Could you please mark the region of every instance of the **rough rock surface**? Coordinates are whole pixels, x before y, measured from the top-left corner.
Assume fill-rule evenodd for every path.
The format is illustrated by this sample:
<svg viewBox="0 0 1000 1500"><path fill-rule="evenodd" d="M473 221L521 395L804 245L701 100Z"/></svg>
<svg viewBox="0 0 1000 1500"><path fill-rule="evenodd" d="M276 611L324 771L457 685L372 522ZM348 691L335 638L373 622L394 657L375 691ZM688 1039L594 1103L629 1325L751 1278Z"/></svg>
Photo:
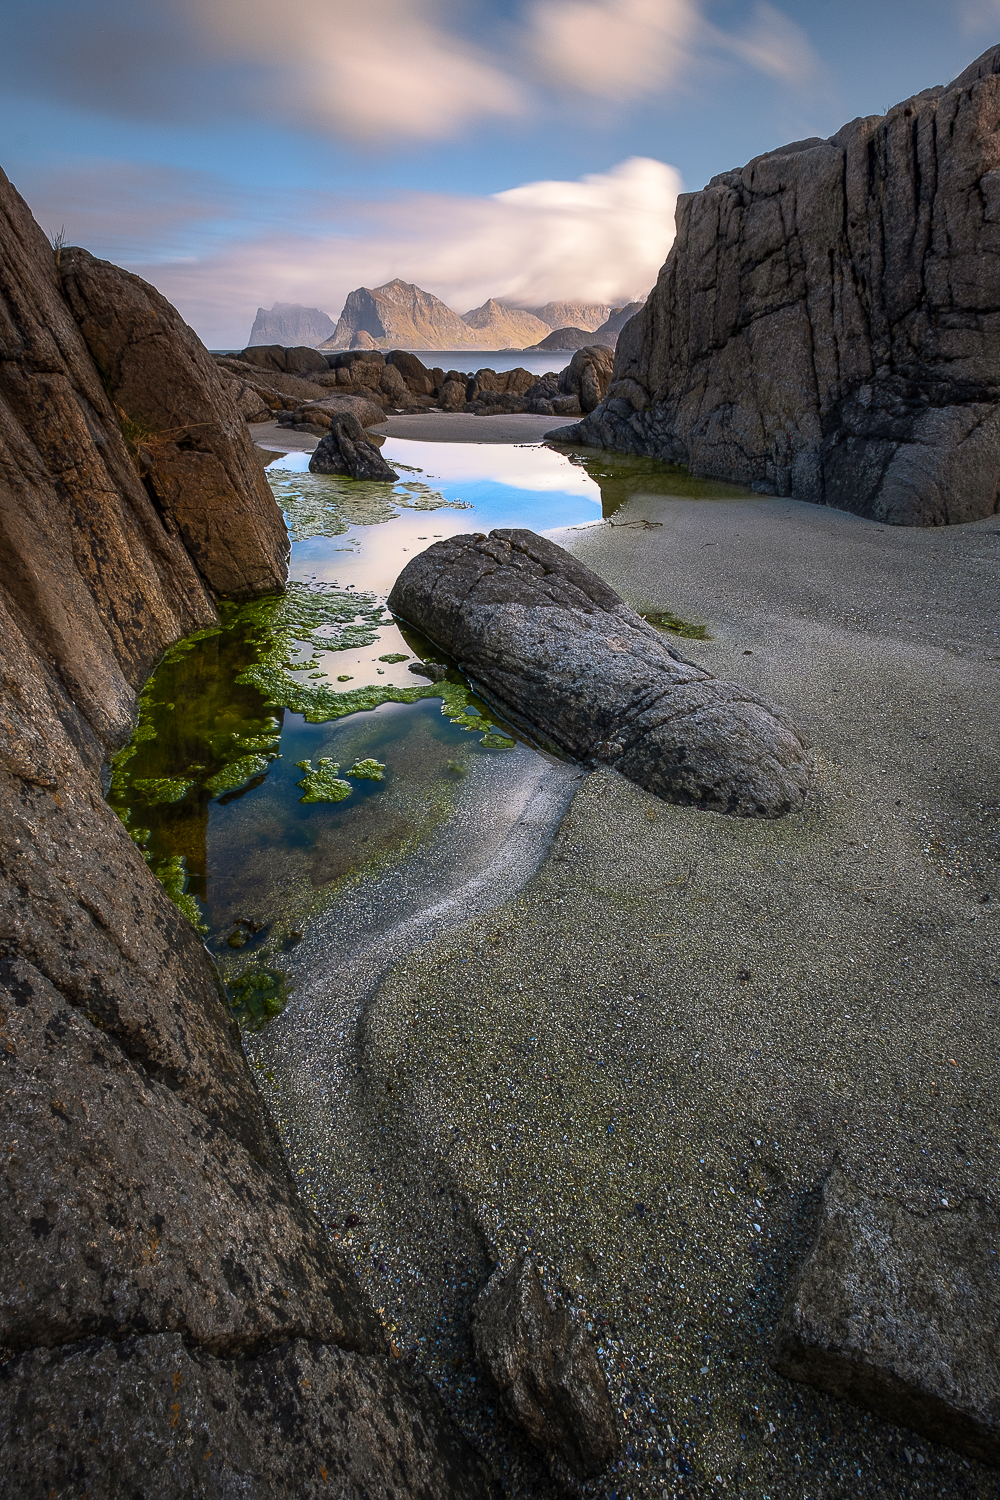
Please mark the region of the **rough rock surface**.
<svg viewBox="0 0 1000 1500"><path fill-rule="evenodd" d="M1000 1465L1000 1221L994 1210L971 1198L926 1215L911 1212L894 1198L867 1195L844 1173L836 1169L826 1181L816 1240L788 1300L777 1331L775 1363L779 1373L867 1405L883 1416L990 1464Z"/></svg>
<svg viewBox="0 0 1000 1500"><path fill-rule="evenodd" d="M539 1276L530 1259L522 1255L506 1274L496 1273L478 1300L472 1319L473 1340L479 1367L498 1389L503 1408L540 1450L556 1453L581 1479L597 1475L615 1459L620 1443L614 1412L593 1342L585 1327L575 1322L564 1304L549 1305Z"/></svg>
<svg viewBox="0 0 1000 1500"><path fill-rule="evenodd" d="M602 405L584 422L558 433L559 439L650 455L772 493L846 509L889 523L911 525L958 523L994 514L1000 495L1000 370L996 358L1000 264L1000 46L989 51L948 87L928 89L880 116L856 120L828 140L799 141L714 178L707 187L678 201L676 240L647 304L619 337L612 385Z"/></svg>
<svg viewBox="0 0 1000 1500"><path fill-rule="evenodd" d="M323 438L333 422L349 417L358 423L362 429L382 423L385 419L384 409L367 394L346 394L342 389L335 393L307 403L295 404L291 410L280 413L277 419L279 424L313 432Z"/></svg>
<svg viewBox="0 0 1000 1500"><path fill-rule="evenodd" d="M345 474L359 480L398 481L399 475L382 458L375 446L367 440L364 430L351 412L333 417L327 435L322 439L309 461L310 472L325 474Z"/></svg>
<svg viewBox="0 0 1000 1500"><path fill-rule="evenodd" d="M53 1399L58 1361L76 1361L80 1421L71 1484L84 1466L99 1475L89 1493L114 1493L112 1472L153 1452L148 1430L131 1429L115 1452L116 1416L134 1395L124 1339L167 1335L195 1352L245 1356L247 1378L268 1389L269 1411L293 1410L300 1393L282 1387L286 1365L264 1360L268 1350L297 1337L358 1350L380 1365L385 1336L354 1279L298 1196L204 946L163 890L100 793L101 763L128 737L141 684L168 644L218 617L206 583L204 531L187 540L180 520L206 504L198 458L214 461L226 474L226 503L213 513L209 561L221 568L226 548L238 559L240 589L273 587L283 578L284 530L252 445L208 357L171 308L142 282L77 251L56 256L22 200L0 173L0 540L4 562L0 600L0 1098L5 1147L0 1170L0 1370L22 1413ZM49 1494L46 1469L66 1473L49 1414L45 1429L3 1426L0 1491ZM178 444L170 509L162 500L160 457L143 479L106 386L131 420L184 420L192 446ZM336 1449L330 1428L330 1459L356 1473L358 1490L383 1461L381 1450ZM197 1493L164 1456L146 1485L150 1492ZM341 1442L392 1421L402 1397L389 1392L385 1411L374 1409ZM427 1453L432 1493L452 1494L445 1456ZM326 1462L311 1444L327 1437L304 1426L301 1461ZM97 1380L98 1356L80 1339L106 1338L104 1384ZM95 1426L111 1445L98 1464Z"/></svg>
<svg viewBox="0 0 1000 1500"><path fill-rule="evenodd" d="M527 530L503 529L484 535L461 534L435 544L406 564L389 597L389 608L444 650L511 721L581 761L608 765L664 798L745 816L778 816L803 805L809 778L806 750L786 718L734 684L723 682L681 657L603 581L559 547Z"/></svg>
<svg viewBox="0 0 1000 1500"><path fill-rule="evenodd" d="M562 394L576 396L584 413L588 413L596 408L607 392L611 381L614 358L613 351L600 345L591 344L578 350L566 368L560 373L559 386Z"/></svg>
<svg viewBox="0 0 1000 1500"><path fill-rule="evenodd" d="M260 1359L221 1359L188 1347L178 1335L167 1334L115 1343L94 1340L63 1350L35 1351L0 1369L0 1408L4 1443L0 1455L0 1475L8 1492L25 1500L48 1500L52 1494L155 1495L162 1500L223 1500L236 1494L255 1500L308 1500L334 1494L348 1500L389 1500L393 1497L450 1497L454 1500L492 1500L496 1493L490 1477L443 1414L430 1388L409 1380L394 1361L297 1341L284 1343Z"/></svg>
<svg viewBox="0 0 1000 1500"><path fill-rule="evenodd" d="M141 279L78 248L61 251L60 270L64 294L111 397L132 432L148 485L169 526L175 527L208 586L214 593L243 598L281 587L287 574L288 540L284 522L255 455L247 426L206 348L164 297Z"/></svg>

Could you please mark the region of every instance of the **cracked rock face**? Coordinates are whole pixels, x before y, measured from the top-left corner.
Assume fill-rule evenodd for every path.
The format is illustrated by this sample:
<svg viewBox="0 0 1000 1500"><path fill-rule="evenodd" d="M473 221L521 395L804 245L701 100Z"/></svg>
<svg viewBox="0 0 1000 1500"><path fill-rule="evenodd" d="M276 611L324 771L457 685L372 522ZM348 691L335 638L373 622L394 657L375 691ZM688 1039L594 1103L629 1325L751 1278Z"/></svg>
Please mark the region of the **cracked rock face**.
<svg viewBox="0 0 1000 1500"><path fill-rule="evenodd" d="M971 1198L924 1216L908 1210L895 1199L867 1194L837 1169L825 1184L817 1237L789 1297L776 1334L775 1366L781 1374L867 1405L882 1416L994 1466L1000 1463L1000 1219L995 1210Z"/></svg>
<svg viewBox="0 0 1000 1500"><path fill-rule="evenodd" d="M489 1476L424 1385L410 1380L393 1361L300 1341L286 1342L259 1359L220 1359L188 1346L179 1335L166 1334L116 1343L94 1340L66 1349L33 1352L0 1369L0 1410L4 1442L0 1455L0 1484L24 1500L47 1500L52 1494L155 1495L161 1500L222 1500L237 1495L257 1500L310 1500L333 1495L349 1500L396 1496L457 1500L493 1500L497 1493Z"/></svg>
<svg viewBox="0 0 1000 1500"><path fill-rule="evenodd" d="M929 89L879 116L855 120L829 139L799 141L714 178L705 189L678 199L676 239L647 304L621 333L608 395L586 421L549 436L688 464L696 474L732 480L770 493L841 508L891 524L940 526L994 515L1000 491L1000 370L996 358L1000 272L1000 48L993 48L948 87Z"/></svg>
<svg viewBox="0 0 1000 1500"><path fill-rule="evenodd" d="M536 1269L527 1257L522 1256L505 1275L496 1274L482 1293L473 1315L472 1330L478 1365L498 1389L504 1410L540 1450L557 1454L580 1478L589 1478L603 1471L617 1455L620 1442L611 1402L592 1338L561 1303L550 1307Z"/></svg>
<svg viewBox="0 0 1000 1500"><path fill-rule="evenodd" d="M607 765L665 799L743 816L775 817L803 807L809 781L809 762L804 746L785 715L742 689L685 660L658 632L627 607L612 588L555 544L526 530L503 529L484 535L462 534L434 544L407 564L390 593L389 608L454 658L477 687L511 721L541 741L583 762Z"/></svg>

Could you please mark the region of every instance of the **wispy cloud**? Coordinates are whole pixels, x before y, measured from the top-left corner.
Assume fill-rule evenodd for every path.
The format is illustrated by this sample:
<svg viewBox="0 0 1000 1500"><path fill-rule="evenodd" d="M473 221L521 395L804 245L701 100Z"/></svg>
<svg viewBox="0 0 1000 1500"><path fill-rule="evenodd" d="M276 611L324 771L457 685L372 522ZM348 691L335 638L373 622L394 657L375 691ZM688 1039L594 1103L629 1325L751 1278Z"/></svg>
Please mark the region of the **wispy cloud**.
<svg viewBox="0 0 1000 1500"><path fill-rule="evenodd" d="M525 0L506 18L487 0L383 0L367 5L338 0L132 0L32 0L6 28L0 66L6 87L46 93L53 99L124 119L181 123L268 121L359 144L452 139L480 124L504 125L543 118L553 99L601 100L613 114L666 90L690 90L723 60L794 86L806 82L817 66L805 33L774 4L745 0L743 21L725 31L708 21L707 0Z"/></svg>
<svg viewBox="0 0 1000 1500"><path fill-rule="evenodd" d="M336 318L348 291L359 285L378 285L397 276L421 285L461 312L493 295L533 306L557 298L621 302L651 287L674 236L673 214L681 183L675 168L647 158L632 158L609 170L572 181L531 182L488 197L412 193L372 204L316 194L298 203L298 218L286 211L280 230L248 232L168 262L158 254L117 256L114 243L101 242L101 253L123 260L158 286L213 348L246 340L256 307L283 300L317 306ZM168 205L154 202L132 206L131 236L146 213L152 247L170 232ZM49 191L47 228L65 221L71 239L85 239L71 213L63 216ZM191 211L183 194L173 197L181 220ZM273 208L260 204L263 217L273 217Z"/></svg>
<svg viewBox="0 0 1000 1500"><path fill-rule="evenodd" d="M491 116L518 116L528 109L527 94L501 59L491 58L447 23L449 19L438 0L378 0L378 4L334 5L325 0L240 0L191 0L189 16L212 51L227 63L239 58L256 66L255 84L260 102L282 118L351 138L370 140L396 137L447 138L471 121Z"/></svg>

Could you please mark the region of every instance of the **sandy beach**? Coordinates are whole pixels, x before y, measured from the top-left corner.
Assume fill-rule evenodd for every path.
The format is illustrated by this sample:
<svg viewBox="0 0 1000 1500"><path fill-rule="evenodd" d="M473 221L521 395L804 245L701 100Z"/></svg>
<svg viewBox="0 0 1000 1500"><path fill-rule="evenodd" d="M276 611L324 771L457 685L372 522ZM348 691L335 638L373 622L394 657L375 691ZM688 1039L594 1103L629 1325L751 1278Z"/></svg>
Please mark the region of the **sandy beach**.
<svg viewBox="0 0 1000 1500"><path fill-rule="evenodd" d="M513 1494L557 1494L537 1458L498 1436L490 1402L468 1375L467 1308L493 1263L531 1245L551 1281L583 1306L597 1334L624 1432L624 1466L579 1493L636 1497L719 1491L748 1496L994 1494L992 1473L867 1413L775 1376L768 1363L775 1320L811 1234L821 1182L836 1161L867 1189L894 1195L919 1214L955 1211L970 1196L996 1203L1000 1145L1000 1079L992 1040L1000 1005L997 582L998 521L942 530L895 529L784 499L675 500L637 494L607 523L552 534L642 610L667 610L708 627L708 640L673 640L696 662L790 708L813 747L816 780L804 813L775 821L737 820L665 804L609 771L583 780L539 869L515 895L395 962L361 1022L354 1096L356 1159L337 1166L366 1201L359 1270L399 1339L440 1386L475 1441L510 1469ZM289 1081L275 1103L304 1141L309 1132ZM493 419L456 418L480 434Z"/></svg>

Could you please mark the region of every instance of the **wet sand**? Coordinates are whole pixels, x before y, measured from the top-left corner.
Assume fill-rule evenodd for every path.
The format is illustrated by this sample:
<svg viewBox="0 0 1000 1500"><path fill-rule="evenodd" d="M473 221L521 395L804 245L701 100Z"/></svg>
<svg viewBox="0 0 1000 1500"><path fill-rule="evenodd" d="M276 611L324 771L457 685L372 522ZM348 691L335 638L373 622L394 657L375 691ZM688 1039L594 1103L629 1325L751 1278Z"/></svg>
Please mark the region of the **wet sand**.
<svg viewBox="0 0 1000 1500"><path fill-rule="evenodd" d="M298 1171L315 1184L327 1222L352 1254L400 1353L427 1372L516 1496L566 1493L497 1418L474 1373L467 1331L468 1308L494 1262L532 1245L550 1281L586 1307L599 1342L625 1440L621 1467L574 1493L611 1498L711 1494L778 1497L997 1495L997 1474L853 1407L777 1377L768 1364L774 1322L811 1234L820 1184L835 1160L868 1189L891 1193L918 1212L946 1212L972 1194L998 1205L1000 1094L995 1038L1000 1002L1000 752L998 748L1000 519L936 532L891 528L783 499L692 501L637 495L607 524L552 535L613 584L631 605L705 623L711 639L674 641L692 659L790 707L815 749L815 786L804 814L772 822L737 820L664 804L609 771L583 780L542 863L517 891L478 905L478 915L395 960L355 1029L353 1022L332 1049L353 1060L350 1142L316 1132L317 1098L286 1070L271 1092ZM505 419L458 418L477 433ZM305 1049L321 1059L330 1041L315 1035Z"/></svg>

